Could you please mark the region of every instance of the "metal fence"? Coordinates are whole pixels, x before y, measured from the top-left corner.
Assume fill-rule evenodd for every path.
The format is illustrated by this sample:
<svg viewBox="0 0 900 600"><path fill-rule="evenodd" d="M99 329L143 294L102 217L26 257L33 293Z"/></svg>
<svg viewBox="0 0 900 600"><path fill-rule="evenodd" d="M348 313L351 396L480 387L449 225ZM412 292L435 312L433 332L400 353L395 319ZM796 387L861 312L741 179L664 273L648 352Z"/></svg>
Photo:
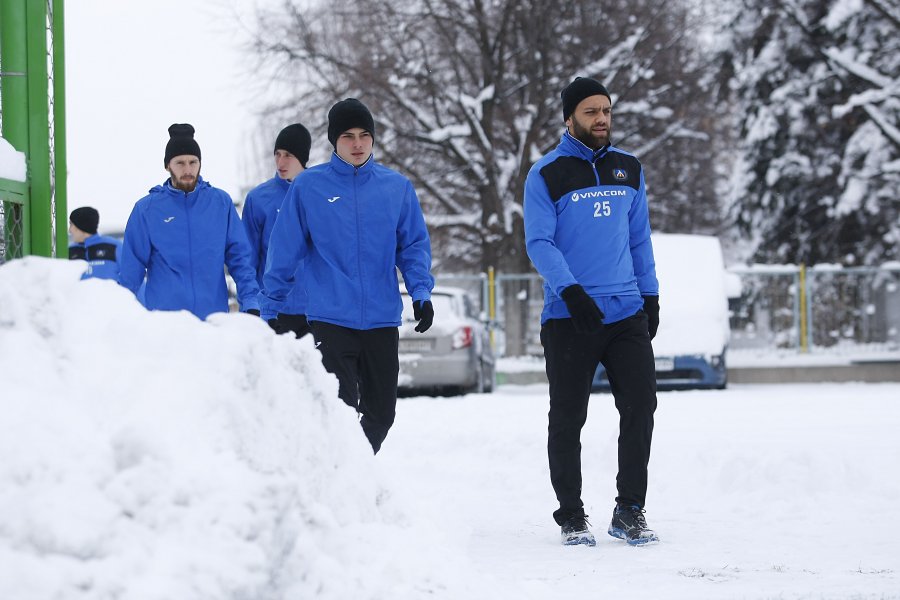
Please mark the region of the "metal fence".
<svg viewBox="0 0 900 600"><path fill-rule="evenodd" d="M24 237L23 208L21 204L0 199L0 264L23 255L23 246L22 241Z"/></svg>
<svg viewBox="0 0 900 600"><path fill-rule="evenodd" d="M728 269L741 279L741 295L729 300L732 349L791 349L801 352L840 352L850 347L861 352L900 349L900 265L874 268L845 268L830 266L807 268L800 266L759 266ZM542 355L539 337L541 312L543 305L542 279L536 274L499 274L494 278L493 291L488 275L437 275L437 285L459 287L468 290L485 319L493 324L495 348L500 356Z"/></svg>

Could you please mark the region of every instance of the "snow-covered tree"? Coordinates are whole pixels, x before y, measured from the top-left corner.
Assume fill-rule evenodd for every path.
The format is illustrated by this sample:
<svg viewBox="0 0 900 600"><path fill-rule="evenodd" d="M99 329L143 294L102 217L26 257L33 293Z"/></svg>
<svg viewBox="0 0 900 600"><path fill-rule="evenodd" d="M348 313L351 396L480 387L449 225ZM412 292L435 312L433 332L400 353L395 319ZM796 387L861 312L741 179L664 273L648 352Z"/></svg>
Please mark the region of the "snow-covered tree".
<svg viewBox="0 0 900 600"><path fill-rule="evenodd" d="M725 74L734 89L730 107L737 120L738 151L733 166L729 207L735 224L749 241L753 259L763 262L785 262L869 264L900 258L900 22L900 7L893 0L741 0L723 41Z"/></svg>
<svg viewBox="0 0 900 600"><path fill-rule="evenodd" d="M696 21L686 4L664 0L576 0L560 3L537 0L335 0L314 4L285 0L277 9L260 12L255 45L261 64L276 80L296 86L280 103L280 115L309 122L308 114L323 120L328 106L346 96L358 97L371 107L377 123L376 152L379 159L411 177L424 205L439 269L482 270L490 265L507 272L525 272L531 268L524 250L522 203L524 180L532 163L556 144L564 128L559 93L574 76L594 76L608 85L614 102L613 142L640 157L645 167L654 229L670 231L713 231L720 215L714 188L711 101L702 80L703 69Z"/></svg>

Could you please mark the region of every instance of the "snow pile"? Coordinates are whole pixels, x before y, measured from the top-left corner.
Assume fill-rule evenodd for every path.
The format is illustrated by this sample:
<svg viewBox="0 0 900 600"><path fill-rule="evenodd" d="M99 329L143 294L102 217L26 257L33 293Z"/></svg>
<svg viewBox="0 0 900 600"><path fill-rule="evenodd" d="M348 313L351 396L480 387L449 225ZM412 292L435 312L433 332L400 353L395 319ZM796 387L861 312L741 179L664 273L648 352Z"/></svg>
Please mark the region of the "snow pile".
<svg viewBox="0 0 900 600"><path fill-rule="evenodd" d="M23 182L26 180L26 163L25 154L16 150L7 140L0 138L0 178Z"/></svg>
<svg viewBox="0 0 900 600"><path fill-rule="evenodd" d="M273 335L262 321L246 315L215 315L205 324L188 313L147 313L128 291L107 280L79 281L81 266L63 261L27 257L0 267L0 511L0 597L21 600L59 598L99 599L246 598L367 598L474 597L472 578L447 540L418 535L423 528L381 480L378 465L352 411L337 398L337 381L325 372L310 338L299 341Z"/></svg>

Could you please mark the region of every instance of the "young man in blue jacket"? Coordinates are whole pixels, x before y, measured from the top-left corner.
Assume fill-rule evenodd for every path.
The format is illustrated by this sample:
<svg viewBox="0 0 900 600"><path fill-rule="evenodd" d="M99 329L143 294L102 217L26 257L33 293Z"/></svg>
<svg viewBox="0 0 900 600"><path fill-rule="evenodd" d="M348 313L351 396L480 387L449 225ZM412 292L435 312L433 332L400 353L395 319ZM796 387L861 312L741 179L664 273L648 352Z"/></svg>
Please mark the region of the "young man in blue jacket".
<svg viewBox="0 0 900 600"><path fill-rule="evenodd" d="M658 289L643 171L638 159L610 144L611 98L604 85L591 78L577 78L562 91L563 117L567 127L558 146L532 166L526 180L524 207L527 254L545 281L541 336L550 388L548 450L551 481L561 507L552 515L561 528L563 543L595 545L581 498L582 481L580 433L585 422L593 375L600 361L605 365L620 418L616 507L607 533L635 546L659 540L648 527L643 513L647 484L647 471L657 398L653 350L651 344L659 323Z"/></svg>
<svg viewBox="0 0 900 600"><path fill-rule="evenodd" d="M115 238L98 234L99 212L92 207L81 207L71 211L69 231L72 241L69 247L69 260L83 260L87 262L87 270L82 274L82 279L95 278L117 280L119 273L119 258L121 254L122 242Z"/></svg>
<svg viewBox="0 0 900 600"><path fill-rule="evenodd" d="M372 154L375 126L371 113L359 100L348 98L335 104L328 113L328 138L335 149L329 162L309 168L294 179L280 211L270 239L267 269L264 276L263 312L269 303L278 306L292 288L298 263L305 259L303 278L308 297L307 317L326 369L338 377L340 398L359 412L362 428L376 454L394 421L397 396L398 358L398 328L401 323L402 303L397 275L398 267L412 300L419 333L429 329L435 316L430 299L433 286L430 240L418 199L409 179L377 163Z"/></svg>
<svg viewBox="0 0 900 600"><path fill-rule="evenodd" d="M122 285L137 293L146 275L145 306L151 310L187 310L203 320L212 312L228 312L228 295L224 270L226 265L236 284L241 310L258 315L258 287L253 268L250 263L250 251L245 232L229 195L224 191L213 187L200 177L201 159L200 147L194 138L194 128L188 124L173 124L169 129L170 138L165 149L164 166L171 176L166 182L151 189L149 194L136 203L126 224L119 280Z"/></svg>
<svg viewBox="0 0 900 600"><path fill-rule="evenodd" d="M300 122L286 126L279 132L274 145L275 175L249 192L243 208L242 219L251 247L251 263L256 270L257 282L262 290L270 235L287 190L294 178L305 169L309 158L311 139L309 131ZM269 312L263 311L261 315L278 334L293 332L298 339L310 331L306 316L306 293L302 284L302 260L295 277L295 285L282 306L273 308Z"/></svg>

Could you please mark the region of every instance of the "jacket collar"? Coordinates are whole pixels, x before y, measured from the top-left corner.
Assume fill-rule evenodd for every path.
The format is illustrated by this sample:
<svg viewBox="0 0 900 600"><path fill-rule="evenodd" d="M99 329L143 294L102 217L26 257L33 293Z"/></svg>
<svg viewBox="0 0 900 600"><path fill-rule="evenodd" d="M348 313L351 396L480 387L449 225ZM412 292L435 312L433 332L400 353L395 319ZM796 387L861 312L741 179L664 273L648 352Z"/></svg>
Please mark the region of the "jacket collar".
<svg viewBox="0 0 900 600"><path fill-rule="evenodd" d="M180 198L191 198L197 195L203 188L210 187L210 184L203 179L202 176L198 176L198 180L194 190L190 193L186 193L172 186L171 182L171 178L167 179L160 187L166 192L177 196Z"/></svg>
<svg viewBox="0 0 900 600"><path fill-rule="evenodd" d="M565 131L557 148L563 155L578 157L593 163L607 153L610 147L609 143L597 150L592 149L579 140L570 135L568 131Z"/></svg>
<svg viewBox="0 0 900 600"><path fill-rule="evenodd" d="M362 175L371 172L374 168L375 161L373 152L363 165L356 167L343 159L335 152L332 153L330 164L337 173L345 175L352 175L357 174Z"/></svg>
<svg viewBox="0 0 900 600"><path fill-rule="evenodd" d="M284 179L279 175L277 170L273 178L276 182L280 189L286 190L290 187L291 181Z"/></svg>

